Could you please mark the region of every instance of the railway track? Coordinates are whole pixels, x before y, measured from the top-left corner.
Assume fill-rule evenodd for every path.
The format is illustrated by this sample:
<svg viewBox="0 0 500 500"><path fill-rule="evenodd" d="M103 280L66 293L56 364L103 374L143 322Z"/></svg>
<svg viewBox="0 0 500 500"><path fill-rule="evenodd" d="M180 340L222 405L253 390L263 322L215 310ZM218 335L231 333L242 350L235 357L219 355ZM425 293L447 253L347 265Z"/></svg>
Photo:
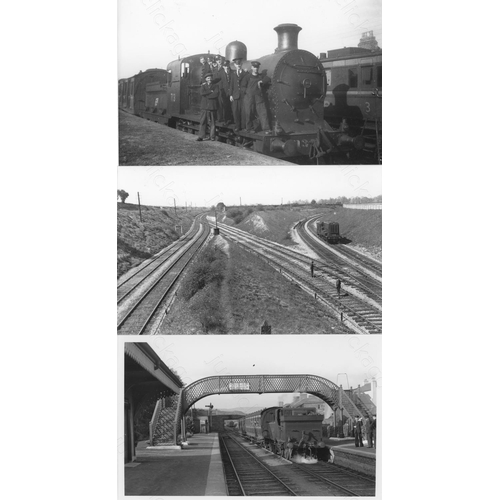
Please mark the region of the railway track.
<svg viewBox="0 0 500 500"><path fill-rule="evenodd" d="M301 236L311 245L316 249L320 247L328 253L320 252L328 258L337 257L336 262L340 258L352 263L365 271L375 278L381 280L382 278L382 263L359 252L341 243L334 245L327 244L321 239L316 236L315 229L312 225L322 215L317 215L300 222L295 226L299 231L303 228Z"/></svg>
<svg viewBox="0 0 500 500"><path fill-rule="evenodd" d="M221 453L225 474L228 496L375 496L375 481L365 477L335 466L321 462L305 465L294 463L247 442L234 434L226 433L219 436Z"/></svg>
<svg viewBox="0 0 500 500"><path fill-rule="evenodd" d="M127 273L118 281L117 288L117 306L122 303L143 285L156 271L161 270L162 266L170 259L173 258L178 251L183 249L186 244L194 238L200 226L200 220L203 214L196 216L191 227L187 233L179 238L179 239L150 259L147 260Z"/></svg>
<svg viewBox="0 0 500 500"><path fill-rule="evenodd" d="M134 335L153 334L159 325L164 314L164 310L176 289L180 276L200 249L210 234L209 224L202 224L201 217L197 221L195 233L189 238L185 239L182 246L178 247L159 263L154 261L150 270L147 265L129 281L129 288L133 288L133 292L122 291L122 300L118 299L118 334L127 335L136 334Z"/></svg>
<svg viewBox="0 0 500 500"><path fill-rule="evenodd" d="M302 464L293 464L305 473L313 477L331 484L345 491L346 496L375 496L376 484L375 480L364 475L359 474L333 464L322 462L317 462L319 463L306 465Z"/></svg>
<svg viewBox="0 0 500 500"><path fill-rule="evenodd" d="M364 282L355 276L355 270L329 268L325 263L322 267L322 273L312 278L310 271L310 258L288 248L223 224L218 224L221 233L247 250L266 260L267 263L299 284L307 291L335 311L340 320L354 332L364 334L382 334L381 289L381 283L377 282L375 290L370 289L366 277ZM340 275L346 288L339 295L335 288L335 281Z"/></svg>

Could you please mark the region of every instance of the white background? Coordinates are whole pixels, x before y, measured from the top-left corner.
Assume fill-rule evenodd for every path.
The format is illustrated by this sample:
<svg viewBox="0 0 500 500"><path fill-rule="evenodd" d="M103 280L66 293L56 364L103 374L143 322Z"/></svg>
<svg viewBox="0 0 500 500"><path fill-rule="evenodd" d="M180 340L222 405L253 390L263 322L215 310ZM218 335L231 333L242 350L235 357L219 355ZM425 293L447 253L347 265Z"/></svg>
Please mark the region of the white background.
<svg viewBox="0 0 500 500"><path fill-rule="evenodd" d="M2 105L2 261L3 265L2 450L4 457L2 490L3 498L114 499L117 491L117 345L115 325L116 208L114 196L117 161L116 56L116 4L94 1L13 2L2 6ZM413 3L384 0L384 335L383 342L384 406L383 499L458 498L493 498L496 444L498 344L498 262L498 125L494 52L497 14L490 3L425 2Z"/></svg>

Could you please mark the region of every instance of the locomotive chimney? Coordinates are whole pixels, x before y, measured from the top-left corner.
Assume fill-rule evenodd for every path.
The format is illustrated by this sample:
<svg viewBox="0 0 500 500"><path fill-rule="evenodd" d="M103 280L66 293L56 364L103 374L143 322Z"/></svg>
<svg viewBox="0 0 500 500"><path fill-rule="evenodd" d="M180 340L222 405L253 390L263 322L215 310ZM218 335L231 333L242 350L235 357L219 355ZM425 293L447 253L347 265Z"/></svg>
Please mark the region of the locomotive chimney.
<svg viewBox="0 0 500 500"><path fill-rule="evenodd" d="M288 50L298 49L298 34L302 28L295 24L281 24L273 29L278 33L278 46L275 52L278 52Z"/></svg>

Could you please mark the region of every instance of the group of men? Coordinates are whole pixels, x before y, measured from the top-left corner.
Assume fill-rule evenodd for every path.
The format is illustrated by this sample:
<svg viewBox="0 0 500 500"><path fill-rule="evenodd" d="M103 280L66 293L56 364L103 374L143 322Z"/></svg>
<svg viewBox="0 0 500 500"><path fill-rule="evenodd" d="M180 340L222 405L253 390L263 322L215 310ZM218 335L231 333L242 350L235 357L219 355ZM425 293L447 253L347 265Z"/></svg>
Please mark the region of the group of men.
<svg viewBox="0 0 500 500"><path fill-rule="evenodd" d="M368 448L376 447L376 416L371 416L371 415L367 417L365 425L363 421L362 417L356 417L354 424L355 447L364 447L363 440L363 430L365 432L367 443Z"/></svg>
<svg viewBox="0 0 500 500"><path fill-rule="evenodd" d="M250 73L242 69L242 58L232 59L236 69L231 69L230 61L224 59L220 56L216 56L214 61L207 61L204 56L200 58L201 67L201 114L199 136L197 140L201 141L205 138L207 125L210 125L210 139L214 141L216 121L222 122L225 126L234 123L234 129L236 133L244 129L247 133L255 132L253 125L255 116L260 121L261 129L266 134L271 134L264 98L264 92L271 82L270 78L259 74L260 61L252 61Z"/></svg>

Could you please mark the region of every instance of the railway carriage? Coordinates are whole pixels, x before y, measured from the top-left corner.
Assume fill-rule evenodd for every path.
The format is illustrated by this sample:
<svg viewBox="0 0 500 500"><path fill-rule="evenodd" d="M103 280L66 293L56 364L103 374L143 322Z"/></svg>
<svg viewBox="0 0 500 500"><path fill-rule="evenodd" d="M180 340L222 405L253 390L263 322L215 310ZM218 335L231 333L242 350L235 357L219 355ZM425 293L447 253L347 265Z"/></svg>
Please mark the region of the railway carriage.
<svg viewBox="0 0 500 500"><path fill-rule="evenodd" d="M325 119L331 127L345 130L352 134L357 134L362 136L365 142L365 149L372 150L380 162L381 156L382 128L382 49L372 50L356 47L347 47L342 49L331 50L320 55L321 62L325 69L327 81L327 91L324 103L325 108L324 113Z"/></svg>
<svg viewBox="0 0 500 500"><path fill-rule="evenodd" d="M159 86L166 81L167 75L167 71L162 69L149 69L130 78L119 80L118 92L119 100L119 108L130 113L143 117L145 112L152 103L146 104L146 92L148 85L154 84Z"/></svg>

